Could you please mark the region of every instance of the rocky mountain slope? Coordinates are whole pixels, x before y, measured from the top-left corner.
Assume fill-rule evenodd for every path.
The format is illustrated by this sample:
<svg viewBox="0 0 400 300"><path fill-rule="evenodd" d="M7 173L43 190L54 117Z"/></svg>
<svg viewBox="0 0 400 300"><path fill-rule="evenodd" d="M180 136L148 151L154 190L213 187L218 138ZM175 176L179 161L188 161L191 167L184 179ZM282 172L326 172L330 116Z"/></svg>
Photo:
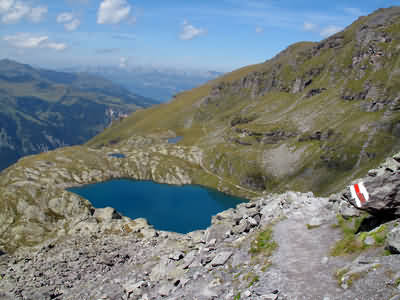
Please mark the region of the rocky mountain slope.
<svg viewBox="0 0 400 300"><path fill-rule="evenodd" d="M182 145L198 147L204 151L204 166L214 173L235 183L256 191L269 190L282 191L290 189L326 194L339 189L350 179L359 176L378 164L386 155L400 148L400 116L399 112L400 90L400 62L399 58L400 36L400 6L386 9L381 9L368 16L360 18L346 29L318 43L298 43L289 47L271 60L235 71L200 87L177 95L170 103L135 113L118 125L110 128L89 142L90 147L100 147L111 142L123 141L133 135L164 135L170 131L179 136L183 136ZM214 186L213 181L206 185Z"/></svg>
<svg viewBox="0 0 400 300"><path fill-rule="evenodd" d="M102 78L86 74L73 74L33 68L27 65L8 60L0 60L0 89L1 93L0 110L0 170L8 166L22 156L40 152L62 146L84 143L108 126L112 120L118 118L118 114L127 114L139 108L143 108L154 104L153 100L136 95Z"/></svg>
<svg viewBox="0 0 400 300"><path fill-rule="evenodd" d="M289 192L259 197L214 216L210 227L183 235L155 230L143 219L132 220L121 216L112 208L94 209L88 202L64 191L62 197L55 198L56 189L43 188L42 180L61 182L100 180L110 176L121 176L118 170L128 170L120 159L101 157L100 153L88 153L94 166L97 158L103 158L108 174L101 170L82 171L83 177L72 174L59 166L72 162L71 150L55 150L54 166L44 160L51 158L43 155L34 164L25 167L25 177L31 181L18 181L1 193L10 197L16 186L33 195L32 199L44 199L38 204L17 202L22 214L14 220L20 224L13 232L11 240L23 236L23 220L29 219L33 227L29 229L30 235L24 236L24 242L29 244L40 235L52 233L51 239L33 248L20 248L15 254L0 252L0 298L6 299L228 299L292 300L297 299L370 299L399 299L400 259L399 209L400 205L400 153L369 173L363 181L372 183L391 182L379 190L370 190L373 197L363 210L378 213L373 216L356 209L346 200L347 189L328 198L315 197L312 193ZM46 220L54 226L41 231L35 225ZM45 170L51 167L56 170L51 177ZM131 162L140 155L131 153ZM87 164L91 160L80 153ZM3 240L0 245L13 245ZM33 158L25 158L26 165ZM157 163L150 169L157 170ZM380 213L385 212L385 219ZM181 175L182 181L187 177ZM395 209L388 213L390 207Z"/></svg>

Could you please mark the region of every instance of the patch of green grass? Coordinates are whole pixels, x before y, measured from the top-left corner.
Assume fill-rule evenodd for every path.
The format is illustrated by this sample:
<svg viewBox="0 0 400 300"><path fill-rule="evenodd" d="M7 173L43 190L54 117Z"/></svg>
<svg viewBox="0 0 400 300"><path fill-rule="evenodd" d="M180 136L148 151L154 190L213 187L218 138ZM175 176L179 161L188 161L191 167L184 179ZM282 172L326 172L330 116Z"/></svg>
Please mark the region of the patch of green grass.
<svg viewBox="0 0 400 300"><path fill-rule="evenodd" d="M264 261L264 265L261 269L262 272L266 272L272 264L272 262L268 260L265 262Z"/></svg>
<svg viewBox="0 0 400 300"><path fill-rule="evenodd" d="M366 216L355 218L344 219L340 214L337 217L338 222L336 226L342 230L344 236L341 240L337 241L335 245L331 251L331 256L338 256L355 253L362 251L365 247L362 239L357 237L356 234L362 221Z"/></svg>
<svg viewBox="0 0 400 300"><path fill-rule="evenodd" d="M269 227L265 230L259 233L255 240L251 243L250 253L254 255L262 254L267 257L272 255L273 251L278 247L278 244L272 239L273 233L271 225L270 227Z"/></svg>
<svg viewBox="0 0 400 300"><path fill-rule="evenodd" d="M394 283L396 287L397 285L397 288L400 284L400 278L397 278Z"/></svg>
<svg viewBox="0 0 400 300"><path fill-rule="evenodd" d="M248 287L250 287L259 281L259 276L257 275L253 275L252 279L251 280L248 285Z"/></svg>
<svg viewBox="0 0 400 300"><path fill-rule="evenodd" d="M348 269L346 268L341 268L343 269L339 269L335 274L335 277L337 280L339 287L342 284L342 280L344 275L348 272Z"/></svg>
<svg viewBox="0 0 400 300"><path fill-rule="evenodd" d="M371 232L363 232L356 234L358 231L362 222L367 216L366 214L362 215L363 216L344 219L341 215L337 215L338 223L333 226L341 229L343 233L343 237L341 240L337 241L335 245L332 249L330 254L333 256L339 256L361 252L369 248L374 247L379 247L384 245L386 237L388 230L386 226L382 225L377 229ZM364 243L365 239L370 236L374 238L376 244L372 245L368 245Z"/></svg>
<svg viewBox="0 0 400 300"><path fill-rule="evenodd" d="M320 227L322 225L314 225L306 224L307 229L310 230Z"/></svg>

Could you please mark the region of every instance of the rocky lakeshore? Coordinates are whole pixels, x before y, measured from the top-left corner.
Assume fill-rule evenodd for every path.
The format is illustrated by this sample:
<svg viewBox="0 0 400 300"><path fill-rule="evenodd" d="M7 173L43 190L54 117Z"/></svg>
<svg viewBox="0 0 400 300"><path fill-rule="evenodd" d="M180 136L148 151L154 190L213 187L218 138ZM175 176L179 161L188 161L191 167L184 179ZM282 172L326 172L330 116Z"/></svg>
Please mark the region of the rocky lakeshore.
<svg viewBox="0 0 400 300"><path fill-rule="evenodd" d="M348 190L324 198L316 197L311 193L288 192L260 197L214 216L209 228L184 235L154 230L144 219L131 220L120 215L112 208L94 209L88 204L84 206L87 213L86 217L68 231L48 239L32 248L21 248L13 254L2 252L0 256L0 297L6 299L251 299L330 299L399 299L400 265L400 238L396 208L399 204L398 188L400 160L398 155L388 159L379 169L371 170L363 182L386 182L378 192L371 191L372 198L364 210L374 215L358 210L347 201ZM377 209L383 211L389 207L393 208L385 212L386 218L376 215Z"/></svg>

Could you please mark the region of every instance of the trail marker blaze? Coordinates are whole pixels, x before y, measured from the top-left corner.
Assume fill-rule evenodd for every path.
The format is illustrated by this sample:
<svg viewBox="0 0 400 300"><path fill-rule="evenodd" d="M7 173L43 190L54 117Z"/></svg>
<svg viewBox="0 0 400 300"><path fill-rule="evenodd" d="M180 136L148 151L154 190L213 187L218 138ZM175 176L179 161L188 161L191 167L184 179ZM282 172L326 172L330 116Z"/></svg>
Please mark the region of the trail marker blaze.
<svg viewBox="0 0 400 300"><path fill-rule="evenodd" d="M360 183L350 186L350 189L352 197L355 201L357 205L357 207L361 208L364 204L368 202L369 198L369 195L363 183L361 181Z"/></svg>

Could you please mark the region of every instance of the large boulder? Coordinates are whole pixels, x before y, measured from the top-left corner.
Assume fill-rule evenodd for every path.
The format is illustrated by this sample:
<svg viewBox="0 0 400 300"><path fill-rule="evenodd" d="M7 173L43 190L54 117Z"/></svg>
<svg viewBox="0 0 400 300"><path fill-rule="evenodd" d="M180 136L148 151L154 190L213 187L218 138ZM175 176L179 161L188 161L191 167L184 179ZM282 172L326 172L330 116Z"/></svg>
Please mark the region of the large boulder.
<svg viewBox="0 0 400 300"><path fill-rule="evenodd" d="M104 208L100 208L96 209L93 216L100 221L105 222L110 222L113 220L117 219L121 219L121 216L114 208L110 207L106 207Z"/></svg>
<svg viewBox="0 0 400 300"><path fill-rule="evenodd" d="M400 158L400 154L396 154L393 158L390 158L383 163L378 169L372 170L369 172L367 177L356 182L363 182L363 183L369 195L369 200L365 203L359 209L366 211L373 215L381 217L400 217ZM355 200L351 197L351 193L349 187L341 196L352 205L357 208Z"/></svg>
<svg viewBox="0 0 400 300"><path fill-rule="evenodd" d="M395 227L387 234L386 241L386 247L391 253L398 254L400 253L400 229L399 227Z"/></svg>

